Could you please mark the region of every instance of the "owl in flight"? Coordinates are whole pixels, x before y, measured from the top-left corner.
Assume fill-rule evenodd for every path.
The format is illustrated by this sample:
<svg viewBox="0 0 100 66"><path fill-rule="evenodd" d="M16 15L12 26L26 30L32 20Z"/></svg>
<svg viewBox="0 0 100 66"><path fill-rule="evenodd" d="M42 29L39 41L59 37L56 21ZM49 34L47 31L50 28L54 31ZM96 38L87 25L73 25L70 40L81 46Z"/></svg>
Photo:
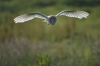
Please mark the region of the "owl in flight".
<svg viewBox="0 0 100 66"><path fill-rule="evenodd" d="M58 13L59 14L47 16L39 12L34 12L26 14L21 15L15 18L14 21L16 23L21 23L25 22L29 20L31 20L35 18L39 18L44 19L44 22L47 22L48 25L54 25L56 23L57 19L57 17L62 15L66 16L71 17L82 19L83 18L87 18L87 17L89 14L87 12L83 11L78 11L68 10L64 10Z"/></svg>

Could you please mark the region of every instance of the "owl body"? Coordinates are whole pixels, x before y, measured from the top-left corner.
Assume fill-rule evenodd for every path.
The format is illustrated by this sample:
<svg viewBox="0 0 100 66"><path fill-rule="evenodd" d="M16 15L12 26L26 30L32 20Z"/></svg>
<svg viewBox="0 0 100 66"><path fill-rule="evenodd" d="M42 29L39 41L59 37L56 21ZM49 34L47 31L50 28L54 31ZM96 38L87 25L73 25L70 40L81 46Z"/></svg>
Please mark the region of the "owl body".
<svg viewBox="0 0 100 66"><path fill-rule="evenodd" d="M59 14L47 16L39 12L34 12L36 13L33 12L28 14L24 14L19 16L14 19L14 22L17 23L21 23L31 20L35 18L39 18L44 19L44 22L47 22L48 25L54 25L56 23L57 19L57 17L62 15L66 16L71 17L82 19L83 18L87 18L87 17L89 14L87 12L83 11L78 11L68 10L64 10L58 13Z"/></svg>

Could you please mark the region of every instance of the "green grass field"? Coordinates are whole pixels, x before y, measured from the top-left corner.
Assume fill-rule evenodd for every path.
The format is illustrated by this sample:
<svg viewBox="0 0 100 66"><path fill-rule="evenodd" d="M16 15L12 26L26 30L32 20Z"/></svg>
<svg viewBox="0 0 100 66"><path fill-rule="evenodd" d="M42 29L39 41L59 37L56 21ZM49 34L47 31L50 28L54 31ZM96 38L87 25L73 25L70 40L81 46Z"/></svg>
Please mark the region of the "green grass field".
<svg viewBox="0 0 100 66"><path fill-rule="evenodd" d="M100 14L100 6L88 7L77 7L61 5L57 4L57 5L45 7L40 7L30 8L24 9L24 7L18 11L18 9L16 12L10 11L12 12L7 11L1 12L0 13L3 13L0 16L0 66L100 66ZM42 22L42 19L36 19L28 21L29 22L15 24L13 20L16 16L26 13L33 12L39 12L39 11L47 15L54 14L56 14L63 10L82 10L88 12L90 15L85 20L85 18L83 19L71 18L63 16L58 17L58 20L56 24L54 25L47 25L46 23ZM13 4L14 3L10 4L13 5Z"/></svg>

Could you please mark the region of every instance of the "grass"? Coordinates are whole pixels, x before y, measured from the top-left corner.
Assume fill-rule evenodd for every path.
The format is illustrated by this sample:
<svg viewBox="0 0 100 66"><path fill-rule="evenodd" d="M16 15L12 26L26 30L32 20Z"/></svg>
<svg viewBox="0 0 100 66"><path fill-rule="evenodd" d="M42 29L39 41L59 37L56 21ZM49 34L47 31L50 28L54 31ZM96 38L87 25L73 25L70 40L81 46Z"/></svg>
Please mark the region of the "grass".
<svg viewBox="0 0 100 66"><path fill-rule="evenodd" d="M67 66L65 65L71 66L75 65L76 66L81 66L79 65L84 66L84 65L87 66L91 66L100 65L99 62L100 61L99 58L99 51L100 53L99 48L100 48L99 46L99 42L97 38L93 39L88 39L86 40L85 38L81 39L68 39L66 40L53 42L49 41L43 41L43 40L39 42L37 41L38 42L33 41L35 42L30 42L30 40L23 38L19 38L21 39L16 39L15 41L15 39L10 42L8 41L4 42L6 43L1 44L0 49L1 50L2 50L0 54L1 62L1 66L14 66L12 65L17 66L15 65L20 66L24 66L22 65L27 66ZM9 42L9 44L7 43Z"/></svg>

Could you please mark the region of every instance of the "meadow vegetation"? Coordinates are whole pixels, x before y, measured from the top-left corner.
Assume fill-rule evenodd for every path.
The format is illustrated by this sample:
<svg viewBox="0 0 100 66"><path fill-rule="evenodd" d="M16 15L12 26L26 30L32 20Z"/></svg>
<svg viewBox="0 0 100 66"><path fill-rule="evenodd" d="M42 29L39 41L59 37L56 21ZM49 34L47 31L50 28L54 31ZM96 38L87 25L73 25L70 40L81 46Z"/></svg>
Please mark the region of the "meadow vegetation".
<svg viewBox="0 0 100 66"><path fill-rule="evenodd" d="M100 5L97 3L100 3L100 1L92 0L93 1L87 0L82 1L72 0L36 0L32 0L28 1L22 0L0 0L0 66L100 66L100 14ZM83 19L71 18L63 16L58 17L57 23L54 25L47 25L47 23L42 22L42 19L36 19L28 21L29 22L15 24L13 20L15 17L25 13L34 12L39 12L43 13L47 15L54 14L56 14L63 10L82 10L88 12L90 15L85 19L86 18Z"/></svg>

